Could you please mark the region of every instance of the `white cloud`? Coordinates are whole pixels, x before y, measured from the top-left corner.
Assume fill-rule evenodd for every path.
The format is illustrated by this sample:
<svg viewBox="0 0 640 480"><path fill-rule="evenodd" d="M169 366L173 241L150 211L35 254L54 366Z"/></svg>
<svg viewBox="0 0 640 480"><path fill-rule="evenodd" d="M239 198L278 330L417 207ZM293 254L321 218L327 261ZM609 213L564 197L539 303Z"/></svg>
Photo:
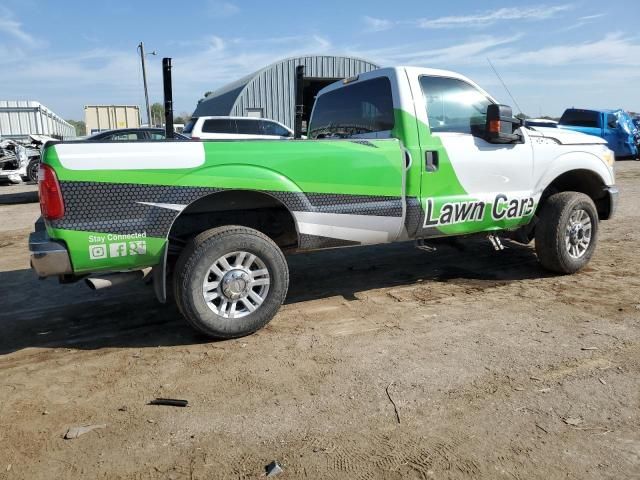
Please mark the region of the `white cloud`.
<svg viewBox="0 0 640 480"><path fill-rule="evenodd" d="M596 19L606 16L606 13L598 13L600 14L596 14L579 17L578 20L583 21L593 20Z"/></svg>
<svg viewBox="0 0 640 480"><path fill-rule="evenodd" d="M366 27L367 32L378 32L388 30L394 26L394 22L390 20L371 17L369 16L362 17Z"/></svg>
<svg viewBox="0 0 640 480"><path fill-rule="evenodd" d="M501 8L497 10L472 15L452 16L448 16L431 19L425 18L417 21L417 25L422 28L447 28L470 27L484 27L495 23L499 21L518 20L543 20L551 18L555 16L559 13L570 9L572 5L562 5L550 7L542 5L534 7L515 7Z"/></svg>
<svg viewBox="0 0 640 480"><path fill-rule="evenodd" d="M445 47L425 49L422 44L414 44L378 49L348 49L345 53L369 59L383 65L408 65L450 69L460 65L486 64L486 57L495 53L510 52L515 49L507 47L498 50L497 47L502 47L512 44L521 38L520 34L506 37L480 36L464 42Z"/></svg>
<svg viewBox="0 0 640 480"><path fill-rule="evenodd" d="M540 48L536 50L524 51L500 59L501 64L508 65L522 64L527 65L566 66L578 64L587 65L605 65L609 64L624 65L636 65L640 54L640 43L636 43L619 33L607 34L603 39L575 44L570 44Z"/></svg>
<svg viewBox="0 0 640 480"><path fill-rule="evenodd" d="M3 7L0 7L0 34L4 34L4 36L9 37L10 40L17 41L19 45L30 48L34 48L40 45L42 43L32 35L26 32L23 28L22 24L14 18L12 13L7 9Z"/></svg>

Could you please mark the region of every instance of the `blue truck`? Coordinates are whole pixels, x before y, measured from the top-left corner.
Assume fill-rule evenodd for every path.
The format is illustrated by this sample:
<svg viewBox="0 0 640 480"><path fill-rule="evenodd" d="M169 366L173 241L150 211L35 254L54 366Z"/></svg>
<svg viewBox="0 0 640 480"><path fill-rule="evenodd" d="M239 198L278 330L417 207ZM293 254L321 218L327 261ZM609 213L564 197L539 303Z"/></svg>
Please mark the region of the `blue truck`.
<svg viewBox="0 0 640 480"><path fill-rule="evenodd" d="M570 108L565 110L558 124L558 128L572 130L600 137L606 140L610 149L614 151L616 158L631 158L640 159L640 131L629 114L623 110L597 110Z"/></svg>

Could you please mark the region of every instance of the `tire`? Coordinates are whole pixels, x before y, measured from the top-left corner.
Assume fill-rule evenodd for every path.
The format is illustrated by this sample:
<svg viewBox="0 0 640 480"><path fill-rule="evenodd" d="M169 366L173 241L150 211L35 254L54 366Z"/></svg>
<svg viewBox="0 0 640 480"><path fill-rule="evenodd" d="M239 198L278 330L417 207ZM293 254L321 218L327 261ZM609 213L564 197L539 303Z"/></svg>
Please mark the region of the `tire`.
<svg viewBox="0 0 640 480"><path fill-rule="evenodd" d="M253 229L240 226L224 226L202 232L190 241L181 254L176 264L174 275L174 294L178 308L189 324L207 336L224 339L240 337L253 333L263 327L275 316L286 296L289 279L288 267L282 251L270 238Z"/></svg>
<svg viewBox="0 0 640 480"><path fill-rule="evenodd" d="M535 247L538 258L543 267L551 271L564 274L575 273L584 267L589 261L596 247L598 230L598 216L596 208L591 198L584 194L576 192L561 192L550 196L543 205L540 212L535 234Z"/></svg>
<svg viewBox="0 0 640 480"><path fill-rule="evenodd" d="M40 157L35 158L31 159L27 167L27 177L28 181L36 183L38 182L38 173L40 162Z"/></svg>

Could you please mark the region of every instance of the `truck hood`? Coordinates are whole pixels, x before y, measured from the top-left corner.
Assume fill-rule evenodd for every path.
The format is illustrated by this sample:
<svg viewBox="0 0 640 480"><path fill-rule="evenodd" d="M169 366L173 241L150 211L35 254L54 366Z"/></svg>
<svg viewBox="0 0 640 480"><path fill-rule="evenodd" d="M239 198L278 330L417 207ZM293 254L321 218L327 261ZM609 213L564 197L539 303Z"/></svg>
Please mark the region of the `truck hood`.
<svg viewBox="0 0 640 480"><path fill-rule="evenodd" d="M598 144L605 144L607 143L605 139L596 136L559 128L533 127L527 131L530 137L542 137L552 139L563 145L575 145Z"/></svg>

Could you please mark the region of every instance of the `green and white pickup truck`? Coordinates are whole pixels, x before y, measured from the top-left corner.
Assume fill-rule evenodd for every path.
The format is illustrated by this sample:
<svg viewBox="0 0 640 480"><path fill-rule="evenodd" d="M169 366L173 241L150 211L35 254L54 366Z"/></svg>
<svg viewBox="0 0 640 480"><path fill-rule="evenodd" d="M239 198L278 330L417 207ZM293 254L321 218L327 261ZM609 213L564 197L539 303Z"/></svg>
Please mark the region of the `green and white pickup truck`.
<svg viewBox="0 0 640 480"><path fill-rule="evenodd" d="M309 122L308 139L275 141L247 140L230 141L68 142L49 144L44 152L39 181L42 217L30 239L32 266L41 277L58 275L63 282L84 278L94 289L151 274L159 300L166 301L165 283L173 286L174 297L184 317L195 327L209 336L228 338L242 336L260 329L275 315L286 296L289 281L286 252L485 233L499 246L498 234L526 243L535 239L536 251L542 266L559 273L573 273L588 263L596 244L599 220L611 218L619 195L614 183L613 154L600 138L564 130L522 127L509 110L469 79L452 72L409 67L380 69L330 85L319 93Z"/></svg>

